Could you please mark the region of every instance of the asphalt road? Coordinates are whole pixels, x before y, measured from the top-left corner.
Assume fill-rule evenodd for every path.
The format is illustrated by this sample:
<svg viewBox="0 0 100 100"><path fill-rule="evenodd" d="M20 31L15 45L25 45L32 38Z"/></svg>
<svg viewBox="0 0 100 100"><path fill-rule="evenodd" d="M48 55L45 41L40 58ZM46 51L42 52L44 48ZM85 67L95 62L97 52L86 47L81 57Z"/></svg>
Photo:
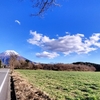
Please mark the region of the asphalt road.
<svg viewBox="0 0 100 100"><path fill-rule="evenodd" d="M9 83L10 85L9 76L9 69L5 68L6 69L3 68L1 69L0 70L0 100L10 100L9 95L10 92L10 88Z"/></svg>

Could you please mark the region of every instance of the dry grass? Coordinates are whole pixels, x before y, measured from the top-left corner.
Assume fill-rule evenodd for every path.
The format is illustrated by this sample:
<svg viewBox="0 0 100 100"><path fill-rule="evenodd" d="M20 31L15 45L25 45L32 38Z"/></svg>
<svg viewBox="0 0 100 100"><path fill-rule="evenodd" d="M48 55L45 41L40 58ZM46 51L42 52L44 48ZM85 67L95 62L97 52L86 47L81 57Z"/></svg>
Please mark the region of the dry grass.
<svg viewBox="0 0 100 100"><path fill-rule="evenodd" d="M17 100L51 100L53 99L49 98L49 96L45 93L36 88L26 80L24 79L23 78L21 75L18 74L20 73L14 72L12 75L14 82L15 89Z"/></svg>

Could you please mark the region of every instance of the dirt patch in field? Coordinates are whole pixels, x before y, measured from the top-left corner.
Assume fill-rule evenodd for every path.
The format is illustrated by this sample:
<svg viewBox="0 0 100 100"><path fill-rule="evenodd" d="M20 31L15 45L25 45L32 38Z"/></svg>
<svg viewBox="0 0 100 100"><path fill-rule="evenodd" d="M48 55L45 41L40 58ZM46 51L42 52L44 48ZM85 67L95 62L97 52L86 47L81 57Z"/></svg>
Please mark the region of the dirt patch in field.
<svg viewBox="0 0 100 100"><path fill-rule="evenodd" d="M35 87L31 84L25 79L20 75L18 74L20 73L15 72L10 76L13 78L14 86L16 97L17 100L54 100L52 99L48 96L49 95L41 91Z"/></svg>

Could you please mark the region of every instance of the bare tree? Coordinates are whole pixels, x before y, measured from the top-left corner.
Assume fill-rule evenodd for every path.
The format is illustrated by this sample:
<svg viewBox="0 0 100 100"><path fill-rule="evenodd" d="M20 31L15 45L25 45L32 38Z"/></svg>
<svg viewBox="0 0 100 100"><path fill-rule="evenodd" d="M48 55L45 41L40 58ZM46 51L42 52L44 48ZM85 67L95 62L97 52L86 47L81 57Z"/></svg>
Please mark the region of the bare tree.
<svg viewBox="0 0 100 100"><path fill-rule="evenodd" d="M33 68L33 65L30 61L28 64L28 68L31 69Z"/></svg>
<svg viewBox="0 0 100 100"><path fill-rule="evenodd" d="M14 68L17 69L19 69L21 66L21 64L19 60L16 60L14 64Z"/></svg>
<svg viewBox="0 0 100 100"><path fill-rule="evenodd" d="M13 55L13 53L10 57L9 64L11 71L12 74L14 70L14 68L16 63L15 63L17 59L17 55Z"/></svg>
<svg viewBox="0 0 100 100"><path fill-rule="evenodd" d="M32 6L33 8L37 8L37 12L30 15L33 16L37 16L41 15L44 11L48 10L51 6L58 6L60 5L56 3L56 0L29 0L33 3ZM19 0L22 1L24 0Z"/></svg>
<svg viewBox="0 0 100 100"><path fill-rule="evenodd" d="M21 59L19 60L20 66L21 67L19 68L24 69L26 65L26 63L25 59Z"/></svg>

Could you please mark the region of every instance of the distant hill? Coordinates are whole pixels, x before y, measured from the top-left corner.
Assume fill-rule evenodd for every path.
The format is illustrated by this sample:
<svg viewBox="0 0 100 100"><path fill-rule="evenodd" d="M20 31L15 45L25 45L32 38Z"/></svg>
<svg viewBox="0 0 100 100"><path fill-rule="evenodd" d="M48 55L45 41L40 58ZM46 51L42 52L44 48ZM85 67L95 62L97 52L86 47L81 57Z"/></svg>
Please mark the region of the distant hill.
<svg viewBox="0 0 100 100"><path fill-rule="evenodd" d="M93 63L89 62L75 62L72 64L78 64L83 65L92 66L96 68L96 71L100 71L100 64Z"/></svg>

